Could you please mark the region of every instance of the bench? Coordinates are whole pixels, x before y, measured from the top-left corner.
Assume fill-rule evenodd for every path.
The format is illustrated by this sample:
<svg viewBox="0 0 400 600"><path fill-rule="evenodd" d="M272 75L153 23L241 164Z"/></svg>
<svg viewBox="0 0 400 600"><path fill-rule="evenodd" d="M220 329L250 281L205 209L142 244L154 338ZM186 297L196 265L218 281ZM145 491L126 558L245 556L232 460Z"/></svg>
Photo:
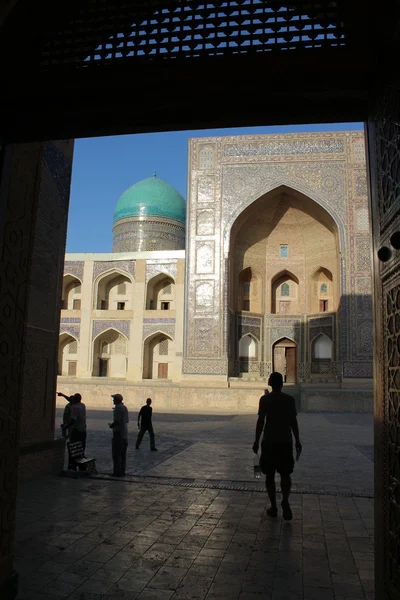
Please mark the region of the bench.
<svg viewBox="0 0 400 600"><path fill-rule="evenodd" d="M85 457L82 444L79 440L78 442L68 442L67 444L70 460L77 465L77 470L81 471L85 471L93 474L97 474L96 464L96 459L92 458Z"/></svg>

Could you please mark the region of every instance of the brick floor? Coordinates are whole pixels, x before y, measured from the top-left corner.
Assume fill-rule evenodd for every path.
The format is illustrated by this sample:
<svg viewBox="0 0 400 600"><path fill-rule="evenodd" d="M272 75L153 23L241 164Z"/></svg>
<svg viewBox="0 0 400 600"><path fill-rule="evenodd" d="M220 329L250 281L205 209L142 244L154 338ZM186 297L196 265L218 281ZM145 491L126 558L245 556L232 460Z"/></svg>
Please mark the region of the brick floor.
<svg viewBox="0 0 400 600"><path fill-rule="evenodd" d="M292 494L291 500L294 516L292 523L284 522L280 516L272 520L265 514L266 494L252 491L201 489L145 483L52 477L44 480L22 484L19 495L16 566L20 574L19 600L48 600L66 598L80 600L115 599L166 600L218 600L223 597L234 600L308 600L373 598L373 500L368 498L344 497L336 495Z"/></svg>

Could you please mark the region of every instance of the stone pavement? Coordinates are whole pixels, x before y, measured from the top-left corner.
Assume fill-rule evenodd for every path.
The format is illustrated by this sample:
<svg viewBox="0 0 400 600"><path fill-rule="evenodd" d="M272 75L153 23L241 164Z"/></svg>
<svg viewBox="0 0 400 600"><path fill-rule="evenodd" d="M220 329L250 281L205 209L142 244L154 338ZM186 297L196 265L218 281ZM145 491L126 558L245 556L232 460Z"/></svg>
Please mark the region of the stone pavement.
<svg viewBox="0 0 400 600"><path fill-rule="evenodd" d="M19 600L54 600L62 598L73 600L275 600L373 600L373 499L334 495L292 494L294 520L289 523L266 517L266 494L258 492L187 488L182 484L176 486L116 481L54 477L20 485L17 524L16 566L20 574Z"/></svg>
<svg viewBox="0 0 400 600"><path fill-rule="evenodd" d="M91 411L89 417L88 454L95 454L101 474L97 479L50 477L20 484L17 519L17 568L20 574L19 600L52 600L63 598L74 600L316 600L373 600L373 508L372 415L300 414L299 419L304 451L294 473L295 491L290 498L295 518L289 523L266 516L267 499L263 481L252 480L254 416L154 414L159 452L151 454L146 438L139 452L134 449L136 414L132 415L128 468L131 475L122 480L111 478L109 413Z"/></svg>
<svg viewBox="0 0 400 600"><path fill-rule="evenodd" d="M264 487L264 482L255 483L253 479L253 454L251 449L254 439L256 415L246 415L158 414L155 406L153 422L156 434L157 453L150 452L148 434L144 438L139 451L134 450L137 431L137 412L130 411L129 438L127 473L170 480L182 480L229 486ZM296 465L294 476L294 489L309 492L335 492L368 495L373 496L373 414L353 414L303 413L298 416L303 450L300 460ZM112 470L111 447L111 431L106 424L113 419L111 408L110 411L88 411L88 434L87 455L96 457L99 472L111 474ZM62 419L58 410L57 423Z"/></svg>

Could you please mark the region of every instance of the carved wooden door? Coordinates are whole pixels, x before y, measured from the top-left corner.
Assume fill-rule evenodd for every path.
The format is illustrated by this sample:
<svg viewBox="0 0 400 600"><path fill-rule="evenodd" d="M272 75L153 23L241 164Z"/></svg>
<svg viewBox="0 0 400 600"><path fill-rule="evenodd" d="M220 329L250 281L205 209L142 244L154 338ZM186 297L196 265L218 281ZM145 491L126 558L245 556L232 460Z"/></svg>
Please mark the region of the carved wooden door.
<svg viewBox="0 0 400 600"><path fill-rule="evenodd" d="M400 249L400 119L400 90L394 88L387 96L377 115L368 124L368 148L370 171L370 198L373 238L374 268L375 363L374 370L375 398L375 569L377 599L400 600Z"/></svg>
<svg viewBox="0 0 400 600"><path fill-rule="evenodd" d="M296 383L296 347L287 347L286 350L286 383Z"/></svg>

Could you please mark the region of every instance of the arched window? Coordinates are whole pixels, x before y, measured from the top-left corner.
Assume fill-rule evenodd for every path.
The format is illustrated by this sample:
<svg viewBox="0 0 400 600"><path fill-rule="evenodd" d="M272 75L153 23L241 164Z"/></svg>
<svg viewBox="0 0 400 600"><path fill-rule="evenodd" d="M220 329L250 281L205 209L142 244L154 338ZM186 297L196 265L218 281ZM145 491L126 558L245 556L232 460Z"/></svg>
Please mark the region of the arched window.
<svg viewBox="0 0 400 600"><path fill-rule="evenodd" d="M334 304L333 287L333 277L331 271L325 267L321 267L316 271L315 271L312 277L310 299L311 303L310 310L311 313L326 312L335 310Z"/></svg>
<svg viewBox="0 0 400 600"><path fill-rule="evenodd" d="M290 287L288 283L283 283L281 287L281 295L282 297L286 296L286 297L290 296Z"/></svg>
<svg viewBox="0 0 400 600"><path fill-rule="evenodd" d="M333 341L323 334L319 334L314 340L312 344L312 360L332 360L333 348Z"/></svg>
<svg viewBox="0 0 400 600"><path fill-rule="evenodd" d="M146 304L146 310L175 310L175 282L170 276L161 273L150 279L147 285Z"/></svg>
<svg viewBox="0 0 400 600"><path fill-rule="evenodd" d="M299 310L299 292L298 294L299 280L295 275L286 270L278 272L272 279L271 284L271 314L298 314Z"/></svg>

